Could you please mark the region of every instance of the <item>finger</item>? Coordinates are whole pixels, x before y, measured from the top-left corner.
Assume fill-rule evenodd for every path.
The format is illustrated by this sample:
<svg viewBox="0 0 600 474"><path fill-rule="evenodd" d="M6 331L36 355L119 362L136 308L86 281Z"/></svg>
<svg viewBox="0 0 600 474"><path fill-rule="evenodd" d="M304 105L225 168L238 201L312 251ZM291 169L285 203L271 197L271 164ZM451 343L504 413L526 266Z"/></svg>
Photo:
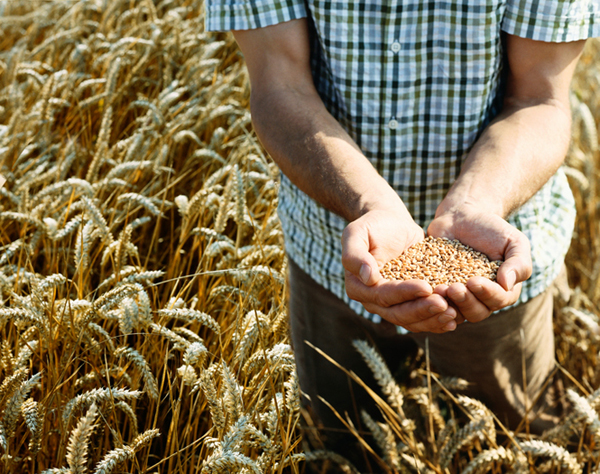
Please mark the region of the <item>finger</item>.
<svg viewBox="0 0 600 474"><path fill-rule="evenodd" d="M430 296L432 293L432 287L426 282L421 280L397 281L381 280L371 286L364 285L359 278L347 271L346 272L346 291L349 297L364 304L370 303L383 308L386 308L409 301Z"/></svg>
<svg viewBox="0 0 600 474"><path fill-rule="evenodd" d="M521 283L516 283L510 291L505 291L504 288L494 282L482 277L476 277L469 280L466 285L467 289L482 303L492 312L510 305L516 302L520 293L521 287Z"/></svg>
<svg viewBox="0 0 600 474"><path fill-rule="evenodd" d="M470 291L467 288L463 283L456 283L449 286L447 293L447 297L451 302L451 304L455 305L462 317L470 322L478 322L484 320L491 314L491 310Z"/></svg>
<svg viewBox="0 0 600 474"><path fill-rule="evenodd" d="M514 236L511 236L510 242L506 250L504 257L504 261L498 270L497 281L506 291L511 291L516 284L524 281L530 277L532 272L532 264L529 240L520 232L515 230Z"/></svg>
<svg viewBox="0 0 600 474"><path fill-rule="evenodd" d="M442 285L445 287L444 296L448 302L449 306L455 309L456 313L457 314L455 319L453 320L455 321L458 326L466 320L465 318L460 311L460 310L456 304L448 297L447 292L449 287L446 285ZM439 288L435 287L437 288L433 291L435 292Z"/></svg>
<svg viewBox="0 0 600 474"><path fill-rule="evenodd" d="M364 303L365 308L370 312L378 314L389 322L406 328L415 332L429 331L430 332L441 332L442 328L457 317L457 313L455 309L448 306L447 302L438 295L432 295L429 297L411 301L385 308L369 303Z"/></svg>
<svg viewBox="0 0 600 474"><path fill-rule="evenodd" d="M345 269L358 278L364 285L371 286L382 279L377 262L370 252L370 245L368 235L365 229L355 223L350 223L344 230L342 237L342 263Z"/></svg>
<svg viewBox="0 0 600 474"><path fill-rule="evenodd" d="M458 314L455 308L449 306L445 312L428 319L411 324L405 326L405 329L415 333L424 332L428 332L440 334L442 333L454 331L458 325Z"/></svg>

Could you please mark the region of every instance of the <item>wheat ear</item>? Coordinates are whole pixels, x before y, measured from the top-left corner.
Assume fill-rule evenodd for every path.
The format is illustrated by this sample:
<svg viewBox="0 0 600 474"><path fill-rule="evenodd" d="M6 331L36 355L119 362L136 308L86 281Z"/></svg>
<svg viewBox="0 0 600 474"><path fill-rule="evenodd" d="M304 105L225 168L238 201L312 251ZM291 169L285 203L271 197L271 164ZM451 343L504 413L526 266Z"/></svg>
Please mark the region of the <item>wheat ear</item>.
<svg viewBox="0 0 600 474"><path fill-rule="evenodd" d="M144 382L145 389L149 397L154 400L158 400L159 394L158 386L150 367L150 366L144 357L135 349L128 347L120 347L115 352L115 356L119 357L123 356L133 363L134 365L141 374Z"/></svg>
<svg viewBox="0 0 600 474"><path fill-rule="evenodd" d="M95 423L98 412L97 406L94 402L88 410L85 416L81 418L76 427L72 430L67 449L67 460L71 474L87 474L87 459L89 440L96 425Z"/></svg>
<svg viewBox="0 0 600 474"><path fill-rule="evenodd" d="M532 440L519 442L520 448L527 453L531 453L534 457L544 457L554 461L569 473L578 474L582 473L582 466L577 462L576 458L565 449L554 444L539 440Z"/></svg>
<svg viewBox="0 0 600 474"><path fill-rule="evenodd" d="M127 460L132 459L137 451L146 444L159 435L159 430L155 429L153 430L149 430L137 436L131 444L120 448L113 449L98 463L94 471L94 474L110 474L118 465Z"/></svg>
<svg viewBox="0 0 600 474"><path fill-rule="evenodd" d="M40 451L44 424L44 414L45 412L44 407L37 402L30 398L24 402L21 408L27 426L31 433L31 438L29 444L29 449L32 454L35 455Z"/></svg>
<svg viewBox="0 0 600 474"><path fill-rule="evenodd" d="M389 426L383 423L376 422L365 410L361 410L361 417L366 426L370 431L375 441L383 454L383 458L385 462L395 469L400 469L400 461L396 447L395 437Z"/></svg>
<svg viewBox="0 0 600 474"><path fill-rule="evenodd" d="M369 367L391 406L396 409L397 413L404 419L404 411L403 409L404 397L400 388L380 354L365 341L359 340L354 340L353 344Z"/></svg>
<svg viewBox="0 0 600 474"><path fill-rule="evenodd" d="M315 451L310 451L305 453L305 458L306 462L309 462L323 460L331 461L337 464L345 473L352 474L360 474L354 465L344 457L334 452L326 450L319 450Z"/></svg>

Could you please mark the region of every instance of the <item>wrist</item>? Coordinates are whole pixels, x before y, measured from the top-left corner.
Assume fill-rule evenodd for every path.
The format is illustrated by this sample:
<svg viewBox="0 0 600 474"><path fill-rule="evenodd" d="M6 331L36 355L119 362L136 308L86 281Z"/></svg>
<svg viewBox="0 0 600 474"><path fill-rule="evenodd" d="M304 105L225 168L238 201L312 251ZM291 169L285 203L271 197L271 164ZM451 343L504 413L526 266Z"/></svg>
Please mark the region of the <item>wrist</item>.
<svg viewBox="0 0 600 474"><path fill-rule="evenodd" d="M455 185L448 193L437 208L435 218L448 214L481 213L491 214L506 218L510 211L506 209L503 199L497 196L489 189L474 189L474 186L467 186Z"/></svg>
<svg viewBox="0 0 600 474"><path fill-rule="evenodd" d="M403 202L396 192L390 187L388 183L382 180L381 184L370 189L369 191L362 194L357 204L356 219L370 212L377 211L390 212L402 218L413 220L408 210Z"/></svg>

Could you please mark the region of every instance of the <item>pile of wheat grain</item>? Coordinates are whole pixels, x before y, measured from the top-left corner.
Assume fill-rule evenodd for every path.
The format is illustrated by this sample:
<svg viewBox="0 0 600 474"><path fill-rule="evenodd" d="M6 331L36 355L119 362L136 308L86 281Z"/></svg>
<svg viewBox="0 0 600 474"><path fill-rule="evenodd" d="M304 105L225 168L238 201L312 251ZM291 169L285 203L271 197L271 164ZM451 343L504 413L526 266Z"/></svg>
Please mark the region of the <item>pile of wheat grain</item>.
<svg viewBox="0 0 600 474"><path fill-rule="evenodd" d="M382 276L387 279L403 281L415 279L427 281L434 288L439 285L450 285L454 283L465 283L472 277L481 276L495 281L497 272L501 262L490 261L487 256L458 241L445 238L435 238L428 236L423 240L405 250L401 255L385 264L380 271Z"/></svg>

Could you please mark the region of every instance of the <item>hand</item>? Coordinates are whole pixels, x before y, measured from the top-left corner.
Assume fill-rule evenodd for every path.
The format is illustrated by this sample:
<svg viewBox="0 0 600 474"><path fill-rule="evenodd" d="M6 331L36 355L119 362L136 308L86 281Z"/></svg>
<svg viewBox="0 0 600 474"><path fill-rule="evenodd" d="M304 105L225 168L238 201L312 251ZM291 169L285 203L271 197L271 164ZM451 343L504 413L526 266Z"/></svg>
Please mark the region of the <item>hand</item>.
<svg viewBox="0 0 600 474"><path fill-rule="evenodd" d="M531 276L532 266L529 241L526 236L498 215L478 209L472 205L465 205L446 211L441 204L435 218L428 228L428 234L434 237L445 237L458 240L485 254L492 260L504 260L498 271L496 282L483 277L474 277L468 280L466 284L456 283L449 286L442 285L434 289L435 293L444 296L460 313L458 321L463 317L470 322L478 322L487 318L492 312L511 305L516 302L520 294L522 282Z"/></svg>
<svg viewBox="0 0 600 474"><path fill-rule="evenodd" d="M449 305L443 295L435 294L427 281L415 280L401 282L387 280L382 277L379 270L386 262L396 257L409 247L424 239L424 232L413 220L405 209L400 212L389 210L375 210L367 212L361 217L350 223L343 232L342 241L342 262L345 269L346 290L349 297L362 303L369 312L380 315L383 319L400 326L412 332L432 332L439 333L455 330L457 311Z"/></svg>

